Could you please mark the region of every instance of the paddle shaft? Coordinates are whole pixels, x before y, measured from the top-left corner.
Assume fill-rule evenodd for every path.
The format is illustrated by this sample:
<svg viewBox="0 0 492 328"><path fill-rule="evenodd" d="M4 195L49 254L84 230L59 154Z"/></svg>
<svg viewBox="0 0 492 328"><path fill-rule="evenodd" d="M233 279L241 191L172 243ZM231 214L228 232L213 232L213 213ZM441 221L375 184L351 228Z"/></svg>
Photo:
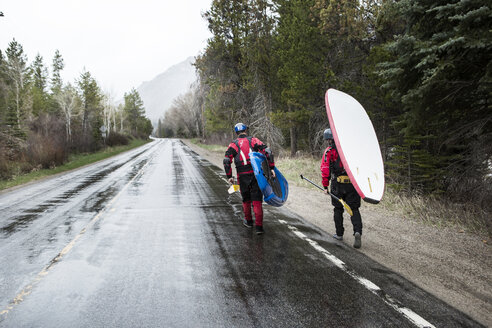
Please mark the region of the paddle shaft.
<svg viewBox="0 0 492 328"><path fill-rule="evenodd" d="M353 213L351 209L347 203L341 199L337 197L332 193L328 190L325 191L327 191L330 195L332 197L336 200L340 202L347 210L352 217ZM315 183L310 180L306 178L301 174L300 177L305 180L307 181L324 192L325 190L324 188L321 187Z"/></svg>
<svg viewBox="0 0 492 328"><path fill-rule="evenodd" d="M302 175L300 175L301 179L303 179L307 181L316 187L324 192L325 190L325 189L321 187L315 183L310 180L306 178ZM327 190L326 189L331 196L337 200L340 201L340 199L338 198L330 192Z"/></svg>

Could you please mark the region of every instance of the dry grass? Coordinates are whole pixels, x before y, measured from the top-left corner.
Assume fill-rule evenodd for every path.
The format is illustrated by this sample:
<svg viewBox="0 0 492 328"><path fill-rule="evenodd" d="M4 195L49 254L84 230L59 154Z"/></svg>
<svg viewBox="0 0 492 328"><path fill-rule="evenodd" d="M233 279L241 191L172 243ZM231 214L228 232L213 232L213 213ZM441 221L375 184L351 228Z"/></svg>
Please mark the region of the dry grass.
<svg viewBox="0 0 492 328"><path fill-rule="evenodd" d="M469 203L460 203L452 202L443 197L437 197L418 194L409 195L397 193L391 189L387 189L384 197L381 203L385 209L395 212L397 212L405 217L438 227L451 227L459 230L463 232L468 232L491 236L490 225L490 215L477 205Z"/></svg>
<svg viewBox="0 0 492 328"><path fill-rule="evenodd" d="M459 230L491 236L491 220L490 215L477 205L469 203L460 203L452 202L443 197L426 196L417 193L410 195L397 192L387 187L381 205L385 209L405 217L438 227L452 227ZM294 158L286 157L282 157L276 160L276 165L289 182L297 186L311 187L308 182L301 180L299 175L302 174L314 182L321 185L320 159L309 157L300 157Z"/></svg>
<svg viewBox="0 0 492 328"><path fill-rule="evenodd" d="M294 158L286 157L283 157L276 159L276 166L282 173L287 180L297 186L311 187L316 188L300 178L301 174L312 181L320 185L321 185L321 181L320 160L310 157L298 157Z"/></svg>
<svg viewBox="0 0 492 328"><path fill-rule="evenodd" d="M190 139L191 142L202 148L214 153L224 155L227 146L225 146L214 144L206 144L201 142L200 139L194 138L195 139Z"/></svg>

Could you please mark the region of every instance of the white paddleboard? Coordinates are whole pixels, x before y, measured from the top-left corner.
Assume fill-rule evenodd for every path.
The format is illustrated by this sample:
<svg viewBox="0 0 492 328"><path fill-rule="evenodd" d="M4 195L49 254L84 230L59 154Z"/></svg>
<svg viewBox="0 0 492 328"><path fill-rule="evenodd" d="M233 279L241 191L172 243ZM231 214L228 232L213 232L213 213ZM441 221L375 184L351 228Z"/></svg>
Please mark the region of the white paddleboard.
<svg viewBox="0 0 492 328"><path fill-rule="evenodd" d="M385 189L384 166L378 140L373 126L366 112L360 103L351 96L335 89L329 89L326 93L325 98L326 108L329 121L339 155L346 171L351 181L358 193L364 201L376 204L381 201Z"/></svg>

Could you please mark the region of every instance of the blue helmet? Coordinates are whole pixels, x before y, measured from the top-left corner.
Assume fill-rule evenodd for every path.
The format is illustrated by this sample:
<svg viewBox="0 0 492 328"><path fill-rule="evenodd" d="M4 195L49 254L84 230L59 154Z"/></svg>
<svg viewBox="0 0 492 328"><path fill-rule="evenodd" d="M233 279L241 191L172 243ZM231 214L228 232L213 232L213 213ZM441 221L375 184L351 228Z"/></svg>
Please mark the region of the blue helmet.
<svg viewBox="0 0 492 328"><path fill-rule="evenodd" d="M235 132L238 133L244 131L249 128L244 124L242 123L237 123L234 127Z"/></svg>

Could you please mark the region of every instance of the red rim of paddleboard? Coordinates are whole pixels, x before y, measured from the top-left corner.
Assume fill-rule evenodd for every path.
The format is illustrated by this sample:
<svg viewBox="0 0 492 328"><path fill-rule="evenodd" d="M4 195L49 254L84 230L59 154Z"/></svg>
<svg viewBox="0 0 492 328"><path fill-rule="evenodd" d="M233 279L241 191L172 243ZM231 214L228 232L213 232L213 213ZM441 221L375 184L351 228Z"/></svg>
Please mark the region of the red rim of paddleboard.
<svg viewBox="0 0 492 328"><path fill-rule="evenodd" d="M329 105L328 97L328 93L330 89L328 89L325 94L325 100L326 110L330 125L337 149L337 151L341 159L345 169L349 177L351 182L354 186L359 195L366 201L371 202L377 202L374 200L366 197L358 185L354 177L346 160L345 156L341 147L338 139L338 135L334 124ZM332 89L335 90L337 89Z"/></svg>

